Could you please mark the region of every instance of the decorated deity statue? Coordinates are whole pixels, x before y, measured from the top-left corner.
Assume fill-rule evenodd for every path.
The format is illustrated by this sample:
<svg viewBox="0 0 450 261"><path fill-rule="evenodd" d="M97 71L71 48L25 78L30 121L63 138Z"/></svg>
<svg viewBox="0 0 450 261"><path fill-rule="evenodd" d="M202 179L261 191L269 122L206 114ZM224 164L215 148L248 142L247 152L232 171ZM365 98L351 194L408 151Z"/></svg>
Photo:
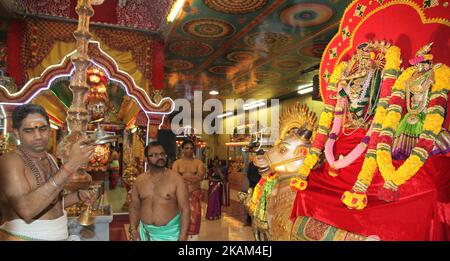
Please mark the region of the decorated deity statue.
<svg viewBox="0 0 450 261"><path fill-rule="evenodd" d="M433 153L440 152L444 153L449 151L450 142L448 131L441 128L442 122L438 122L443 115L434 114L434 130L429 129L425 132L424 125L426 121L427 110L427 104L443 113L446 99L446 89L440 86L448 87L448 67L440 65L432 65L433 56L429 53L432 44L428 44L418 51L415 58L409 61L413 66L404 71L395 82L389 102L382 101L377 109L379 116L375 121L375 134L372 138L363 165L353 189L344 193L342 200L348 207L359 210L364 209L367 204L367 198L366 191L371 182L377 166L386 182L379 193L379 198L388 201L394 201L399 199L398 187L414 175L425 161L433 145L431 141L435 140L437 146ZM391 159L409 159L396 171ZM402 107L406 107L407 112L400 122ZM432 92L433 84L438 84L439 92ZM439 83L435 80L447 80L447 83ZM391 72L398 73L398 68ZM432 102L439 102L437 105Z"/></svg>
<svg viewBox="0 0 450 261"><path fill-rule="evenodd" d="M262 177L254 189L248 193L247 197L241 197L241 200L246 206L250 215L253 216L253 225L258 239L281 240L288 240L291 223L289 219L292 204L294 200L295 194L289 187L289 181L297 172L308 152L308 150L311 145L310 140L317 127L317 118L315 114L309 110L307 106L298 103L282 112L280 119L280 138L271 149L267 151L264 155L256 156L253 162L258 169Z"/></svg>
<svg viewBox="0 0 450 261"><path fill-rule="evenodd" d="M395 201L399 199L398 188L413 177L425 163L431 153L436 141L441 141L442 137L448 136L447 130L443 130L442 125L444 121L450 84L450 68L443 64L432 64L433 55L429 54L432 44L430 43L419 50L414 58L409 61L412 66L403 72L395 83L387 112L386 118L382 126L382 130L377 147L376 157L379 169L384 181L384 187L379 191L378 198L388 201ZM394 157L406 159L397 170L391 161ZM402 114L404 106L407 113Z"/></svg>
<svg viewBox="0 0 450 261"><path fill-rule="evenodd" d="M390 85L388 79L393 78L391 68L396 68L400 62L398 48L383 41L377 41L360 44L349 62L341 62L335 69L328 84L330 89L335 93L336 104L327 104L320 118L318 132L308 155L299 170L297 176L291 180L291 187L298 190L303 190L307 188L307 178L311 170L317 163L323 152L330 167L328 173L332 177L338 176L339 170L350 165L364 153L375 135L383 111L375 111L379 106L386 102L386 98L390 93ZM346 155L341 155L336 159L334 153L334 144L340 135L350 136L361 130L367 130L360 142Z"/></svg>
<svg viewBox="0 0 450 261"><path fill-rule="evenodd" d="M337 84L337 101L332 129L329 138L325 144L325 155L327 160L331 167L329 174L332 176L337 176L340 169L348 166L362 154L367 148L373 128L372 125L372 117L375 113L375 108L380 96L381 73L386 63L385 54L390 45L384 42L375 42L373 43L364 43L358 46L356 54L351 59ZM357 146L346 156L341 155L336 161L333 151L334 144L341 132L348 137L360 128L368 130L365 136ZM352 130L347 133L346 130Z"/></svg>
<svg viewBox="0 0 450 261"><path fill-rule="evenodd" d="M432 42L422 48L416 53L416 57L409 62L414 66L414 72L406 83L405 98L407 112L402 119L395 133L395 138L392 149L393 159L405 159L410 155L412 150L416 145L423 128L426 110L425 111L429 98L430 91L433 83L434 83L433 66L432 62L433 56L427 53L431 50Z"/></svg>

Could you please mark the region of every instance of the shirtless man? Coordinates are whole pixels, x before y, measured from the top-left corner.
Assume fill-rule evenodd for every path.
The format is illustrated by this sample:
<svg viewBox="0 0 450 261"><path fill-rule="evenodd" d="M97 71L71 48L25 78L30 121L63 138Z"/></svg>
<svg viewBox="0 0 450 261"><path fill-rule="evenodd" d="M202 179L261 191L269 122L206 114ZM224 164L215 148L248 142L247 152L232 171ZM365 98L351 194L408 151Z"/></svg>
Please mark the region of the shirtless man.
<svg viewBox="0 0 450 261"><path fill-rule="evenodd" d="M185 182L188 186L189 197L190 215L190 223L188 232L189 240L196 240L198 236L200 228L201 220L201 192L200 183L204 177L206 172L205 168L203 164L200 160L194 158L194 151L195 149L194 144L191 140L187 140L182 143L182 150L183 154L182 158L177 160L173 163L172 170L180 174L183 178Z"/></svg>
<svg viewBox="0 0 450 261"><path fill-rule="evenodd" d="M149 170L141 175L138 176L132 189L129 214L130 222L130 240L155 241L183 241L187 239L187 232L189 224L189 205L187 188L182 178L178 175L165 167L166 165L167 156L162 145L156 142L151 142L145 149L145 153L149 166Z"/></svg>
<svg viewBox="0 0 450 261"><path fill-rule="evenodd" d="M0 240L64 240L68 238L67 215L64 208L74 204L80 200L93 202L95 195L87 190L81 190L67 195L63 198L62 193L64 185L68 182L70 176L79 168L87 163L94 150L94 146L83 146L79 144L85 140L80 140L72 146L70 153L70 159L59 169L53 156L45 152L49 140L50 130L49 118L43 107L32 104L27 104L17 107L14 111L12 117L13 128L16 136L20 141L20 146L14 151L4 154L0 159L0 208L3 215L0 224Z"/></svg>

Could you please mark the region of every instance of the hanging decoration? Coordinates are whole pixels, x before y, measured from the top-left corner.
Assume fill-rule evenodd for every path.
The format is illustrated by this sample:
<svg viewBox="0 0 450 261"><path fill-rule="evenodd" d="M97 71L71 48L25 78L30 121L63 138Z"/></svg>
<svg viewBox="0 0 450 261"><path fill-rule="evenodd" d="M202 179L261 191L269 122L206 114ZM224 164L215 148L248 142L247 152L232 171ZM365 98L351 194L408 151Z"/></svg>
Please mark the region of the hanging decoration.
<svg viewBox="0 0 450 261"><path fill-rule="evenodd" d="M87 98L87 106L90 116L90 120L95 121L101 119L107 118L109 102L106 86L107 84L107 77L102 71L94 67L90 67L87 72L87 82L90 88Z"/></svg>

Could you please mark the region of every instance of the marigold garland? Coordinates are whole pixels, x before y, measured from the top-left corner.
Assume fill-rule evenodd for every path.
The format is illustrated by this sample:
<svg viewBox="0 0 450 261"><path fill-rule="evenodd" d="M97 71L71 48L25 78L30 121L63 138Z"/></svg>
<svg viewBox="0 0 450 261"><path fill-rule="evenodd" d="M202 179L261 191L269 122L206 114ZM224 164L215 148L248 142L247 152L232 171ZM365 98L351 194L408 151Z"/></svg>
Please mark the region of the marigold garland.
<svg viewBox="0 0 450 261"><path fill-rule="evenodd" d="M406 82L414 72L414 67L411 67L404 71L394 85L394 91L399 99L391 99L386 120L389 125L383 123L383 128L379 143L377 147L377 163L382 176L385 181L384 189L396 190L399 186L404 184L417 173L427 159L432 148L437 135L439 134L444 118L445 109L442 104L447 104L447 94L450 88L450 69L445 65L435 65L433 69L434 73L435 84L432 86L430 99L426 108L426 114L423 129L416 146L412 150L411 154L396 171L392 163L391 147L395 129L398 125L402 114L402 106L405 102Z"/></svg>
<svg viewBox="0 0 450 261"><path fill-rule="evenodd" d="M290 182L291 188L298 190L302 190L306 189L308 184L306 180L312 168L316 165L329 133L331 124L333 119L334 104L330 104L325 106L324 110L321 114L319 122L319 126L315 138L308 154L303 163L300 167L298 171L297 176L292 178ZM327 87L330 91L330 93L335 95L337 90L336 85L341 78L342 73L347 69L348 63L346 62L340 62L334 70L330 78L330 81Z"/></svg>
<svg viewBox="0 0 450 261"><path fill-rule="evenodd" d="M360 210L365 208L368 202L366 192L367 188L371 184L373 176L377 168L376 153L375 151L379 135L383 122L386 118L389 96L391 92L391 87L397 76L400 69L401 59L401 52L399 47L391 45L385 53L386 63L383 74L383 80L381 84L381 91L375 115L373 119L373 131L371 135L369 144L361 170L358 175L357 180L353 186L351 191L345 191L342 196L341 200L348 208Z"/></svg>

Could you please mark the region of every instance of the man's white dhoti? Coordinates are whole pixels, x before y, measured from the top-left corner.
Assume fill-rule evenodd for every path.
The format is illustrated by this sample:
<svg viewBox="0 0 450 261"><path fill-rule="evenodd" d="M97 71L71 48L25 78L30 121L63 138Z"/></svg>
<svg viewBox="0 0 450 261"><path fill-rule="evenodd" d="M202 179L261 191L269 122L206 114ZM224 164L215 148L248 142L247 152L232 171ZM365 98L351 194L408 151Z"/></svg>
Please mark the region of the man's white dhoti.
<svg viewBox="0 0 450 261"><path fill-rule="evenodd" d="M21 219L17 219L8 221L1 226L0 225L0 229L9 233L24 240L40 240L59 241L68 239L68 225L67 212L63 209L63 215L57 219L49 220L35 220L31 223L27 223Z"/></svg>

